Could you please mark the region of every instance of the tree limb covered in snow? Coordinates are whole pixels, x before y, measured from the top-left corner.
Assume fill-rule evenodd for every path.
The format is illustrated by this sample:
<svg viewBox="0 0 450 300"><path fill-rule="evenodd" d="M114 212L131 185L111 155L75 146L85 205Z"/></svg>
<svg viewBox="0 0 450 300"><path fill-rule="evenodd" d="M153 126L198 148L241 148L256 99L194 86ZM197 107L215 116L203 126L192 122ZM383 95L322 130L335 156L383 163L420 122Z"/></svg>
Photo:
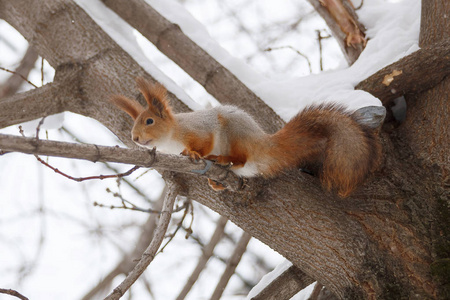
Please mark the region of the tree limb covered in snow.
<svg viewBox="0 0 450 300"><path fill-rule="evenodd" d="M258 295L254 296L251 300L269 300L286 299L290 299L301 290L316 281L310 277L303 272L295 266L291 266L275 279L266 286Z"/></svg>
<svg viewBox="0 0 450 300"><path fill-rule="evenodd" d="M444 79L450 72L450 39L446 38L432 45L424 47L392 64L387 66L358 84L354 89L365 90L381 100L385 106L394 99L406 94L420 93L434 86Z"/></svg>

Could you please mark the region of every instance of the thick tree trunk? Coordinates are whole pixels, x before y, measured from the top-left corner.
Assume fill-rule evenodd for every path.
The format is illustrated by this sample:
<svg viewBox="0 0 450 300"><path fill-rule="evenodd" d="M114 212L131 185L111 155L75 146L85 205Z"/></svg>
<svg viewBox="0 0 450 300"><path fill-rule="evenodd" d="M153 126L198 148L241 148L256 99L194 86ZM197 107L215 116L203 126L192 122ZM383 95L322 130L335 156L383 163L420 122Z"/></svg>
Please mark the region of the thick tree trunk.
<svg viewBox="0 0 450 300"><path fill-rule="evenodd" d="M448 190L444 190L448 182L448 121L448 80L409 103L407 122L396 130L382 134L385 160L381 170L351 197L344 199L337 198L334 194L323 191L317 178L295 171L271 180L258 178L250 180L243 190L236 192L229 191L215 192L210 189L205 179L196 175L178 173L173 177L180 187L181 193L210 207L283 255L308 275L320 282L341 299L419 299L436 298L440 287L439 277L432 278L431 267L438 266L438 273L442 271L448 256L448 213ZM135 95L133 77L145 75L144 71L129 55L125 53L73 2L67 0L21 1L0 0L0 15L25 36L56 70L55 89L61 87L58 98L49 97L56 91L50 86L0 101L0 124L10 124L64 110L68 110L97 119L108 127L128 145L132 145L129 138L130 125L127 118L107 102L108 95L122 91L128 96ZM38 112L24 115L23 109L27 107L25 98L33 94L41 95L41 102L34 104ZM423 3L440 6L438 19L448 10L448 1L435 0ZM185 109L175 97L170 96L178 111ZM54 99L54 108L48 113L45 108L49 100ZM429 11L425 6L424 15Z"/></svg>

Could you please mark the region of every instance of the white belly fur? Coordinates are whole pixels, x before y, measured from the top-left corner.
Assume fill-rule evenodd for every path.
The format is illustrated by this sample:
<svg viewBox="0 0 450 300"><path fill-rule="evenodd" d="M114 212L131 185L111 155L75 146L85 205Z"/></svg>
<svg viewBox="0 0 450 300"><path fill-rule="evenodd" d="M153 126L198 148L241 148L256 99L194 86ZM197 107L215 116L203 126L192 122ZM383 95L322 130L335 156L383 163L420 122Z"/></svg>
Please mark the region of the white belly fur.
<svg viewBox="0 0 450 300"><path fill-rule="evenodd" d="M259 172L257 164L252 162L247 162L244 166L244 167L233 170L234 173L239 176L244 177L253 177L258 176L260 172Z"/></svg>

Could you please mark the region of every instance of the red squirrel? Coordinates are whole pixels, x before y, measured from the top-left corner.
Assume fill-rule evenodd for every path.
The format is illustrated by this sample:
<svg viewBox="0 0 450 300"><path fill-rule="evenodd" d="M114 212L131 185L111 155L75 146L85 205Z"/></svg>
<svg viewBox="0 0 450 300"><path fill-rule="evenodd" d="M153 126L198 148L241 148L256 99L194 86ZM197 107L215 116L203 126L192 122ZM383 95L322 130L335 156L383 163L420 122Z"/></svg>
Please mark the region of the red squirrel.
<svg viewBox="0 0 450 300"><path fill-rule="evenodd" d="M193 159L203 158L207 160L212 160L221 165L228 165L233 172L242 177L251 177L261 175L265 177L271 177L293 167L301 167L316 171L324 187L329 190L335 190L342 198L347 196L380 164L381 148L377 135L372 130L358 122L357 118L345 111L341 106L327 105L312 106L301 111L280 130L274 134L266 134L251 116L235 106L220 106L205 110L175 114L171 111L166 94L166 89L160 84L154 85L139 77L136 84L148 103L148 107L144 108L140 103L120 95L114 95L110 100L134 119L134 125L132 129L132 140L142 147L152 148L156 146L158 150L166 153L187 155ZM209 179L212 189L221 189L221 185Z"/></svg>

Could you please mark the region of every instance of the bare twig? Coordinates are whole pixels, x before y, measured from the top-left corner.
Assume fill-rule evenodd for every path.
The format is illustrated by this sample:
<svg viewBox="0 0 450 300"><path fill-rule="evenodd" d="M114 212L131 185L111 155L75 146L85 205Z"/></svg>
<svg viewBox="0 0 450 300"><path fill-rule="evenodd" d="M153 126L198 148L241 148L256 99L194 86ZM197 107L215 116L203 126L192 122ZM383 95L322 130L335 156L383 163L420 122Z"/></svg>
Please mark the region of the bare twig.
<svg viewBox="0 0 450 300"><path fill-rule="evenodd" d="M38 86L37 86L30 81L24 76L20 74L15 71L10 70L6 68L0 67L0 70L2 70L12 74L17 75L25 81L31 85L35 88L38 88Z"/></svg>
<svg viewBox="0 0 450 300"><path fill-rule="evenodd" d="M41 85L44 85L44 59L42 56L41 61L41 69L40 67L41 73Z"/></svg>
<svg viewBox="0 0 450 300"><path fill-rule="evenodd" d="M312 68L311 63L308 57L304 54L290 45L286 45L288 46L284 46L269 48L268 48L263 51L270 51L284 49L290 49L294 51L299 55L301 56L307 61L310 73L312 73Z"/></svg>
<svg viewBox="0 0 450 300"><path fill-rule="evenodd" d="M69 179L74 181L79 182L90 180L95 180L97 179L102 180L112 178L121 178L127 176L131 174L135 171L140 168L139 166L135 166L126 172L118 174L108 175L98 175L86 177L74 177L67 174L54 167L42 159L36 154L34 154L35 158L42 164L51 169L56 173L61 175ZM45 118L46 117L42 118L38 125L36 129L36 136L35 138L37 142L40 142L39 137L40 126L43 124ZM25 136L21 126L19 126L20 133L25 139Z"/></svg>
<svg viewBox="0 0 450 300"><path fill-rule="evenodd" d="M185 285L180 293L176 299L179 300L183 300L187 295L205 267L208 261L212 255L215 247L221 239L222 239L226 223L227 223L227 218L221 216L217 222L217 225L215 231L212 236L208 244L203 248L202 255L199 259L196 267L191 275L188 279Z"/></svg>
<svg viewBox="0 0 450 300"><path fill-rule="evenodd" d="M93 161L124 163L144 167L151 167L158 170L169 170L188 174L196 173L224 183L232 190L237 190L241 188L241 181L235 174L219 166L215 165L210 162L202 160L198 162L193 162L187 157L176 155L163 154L152 150L144 150L128 149L117 147L113 147L61 142L45 140L37 140L33 138L19 137L10 135L0 134L0 149L4 151L18 151L23 153L81 159Z"/></svg>
<svg viewBox="0 0 450 300"><path fill-rule="evenodd" d="M123 282L116 287L111 294L106 297L105 300L120 299L124 294L146 269L153 260L163 240L169 224L170 222L173 206L179 190L178 184L167 182L168 186L168 190L165 196L160 219L152 240L150 244L133 270L128 275Z"/></svg>
<svg viewBox="0 0 450 300"><path fill-rule="evenodd" d="M113 193L109 188L106 190L108 193L112 193L114 197L116 197L120 199L122 203L122 206L109 205L105 205L94 201L93 205L99 207L113 209L122 209L138 211L147 213L151 213L160 214L161 212L162 211L152 209L148 209L142 208L125 199L124 199L122 195L118 193Z"/></svg>
<svg viewBox="0 0 450 300"><path fill-rule="evenodd" d="M9 78L8 78L4 84L0 86L0 99L14 94L16 93L24 81L25 81L32 85L35 87L37 87L27 79L29 73L33 68L38 56L37 52L30 46L29 46L20 64L15 71L11 71L5 68L0 68L5 71L14 74Z"/></svg>
<svg viewBox="0 0 450 300"><path fill-rule="evenodd" d="M105 275L103 279L82 298L82 300L87 300L92 299L96 296L102 291L109 289L114 278L121 274L127 274L135 267L136 263L133 258L141 256L150 243L152 239L157 225L157 221L158 215L154 214L150 214L146 222L142 225L141 229L141 233L136 245L133 250L129 253L125 254L120 262L109 273ZM166 186L160 197L155 203L154 205L156 211L161 211L164 199L164 195L166 195L167 191L167 187Z"/></svg>
<svg viewBox="0 0 450 300"><path fill-rule="evenodd" d="M0 293L1 293L13 296L23 300L27 300L29 299L18 292L14 290L10 289L4 289L0 288Z"/></svg>
<svg viewBox="0 0 450 300"><path fill-rule="evenodd" d="M325 39L332 37L330 36L332 35L322 36L321 30L317 30L317 37L319 46L320 64L320 70L323 71L323 62L322 40Z"/></svg>
<svg viewBox="0 0 450 300"><path fill-rule="evenodd" d="M355 11L361 9L364 3L364 0L361 0L361 2L359 6L355 8Z"/></svg>
<svg viewBox="0 0 450 300"><path fill-rule="evenodd" d="M128 176L141 167L135 166L127 171L122 173L117 174L105 175L97 175L85 177L74 177L65 173L54 167L49 164L39 157L39 156L35 155L36 159L42 164L51 169L56 173L61 175L69 179L74 181L79 182L90 180L101 180L113 178L121 178L127 176Z"/></svg>
<svg viewBox="0 0 450 300"><path fill-rule="evenodd" d="M165 248L166 248L176 235L180 228L182 228L182 225L189 211L189 207L190 209L192 207L190 201L188 200L187 199L181 208L184 208L184 213L176 228L174 232L169 235L168 234L169 238L167 241L160 249L156 254L155 256L163 252Z"/></svg>
<svg viewBox="0 0 450 300"><path fill-rule="evenodd" d="M219 300L232 275L233 275L237 266L238 265L243 254L246 250L246 248L252 236L245 232L243 232L241 237L234 251L227 264L226 268L219 281L210 299L213 300Z"/></svg>

